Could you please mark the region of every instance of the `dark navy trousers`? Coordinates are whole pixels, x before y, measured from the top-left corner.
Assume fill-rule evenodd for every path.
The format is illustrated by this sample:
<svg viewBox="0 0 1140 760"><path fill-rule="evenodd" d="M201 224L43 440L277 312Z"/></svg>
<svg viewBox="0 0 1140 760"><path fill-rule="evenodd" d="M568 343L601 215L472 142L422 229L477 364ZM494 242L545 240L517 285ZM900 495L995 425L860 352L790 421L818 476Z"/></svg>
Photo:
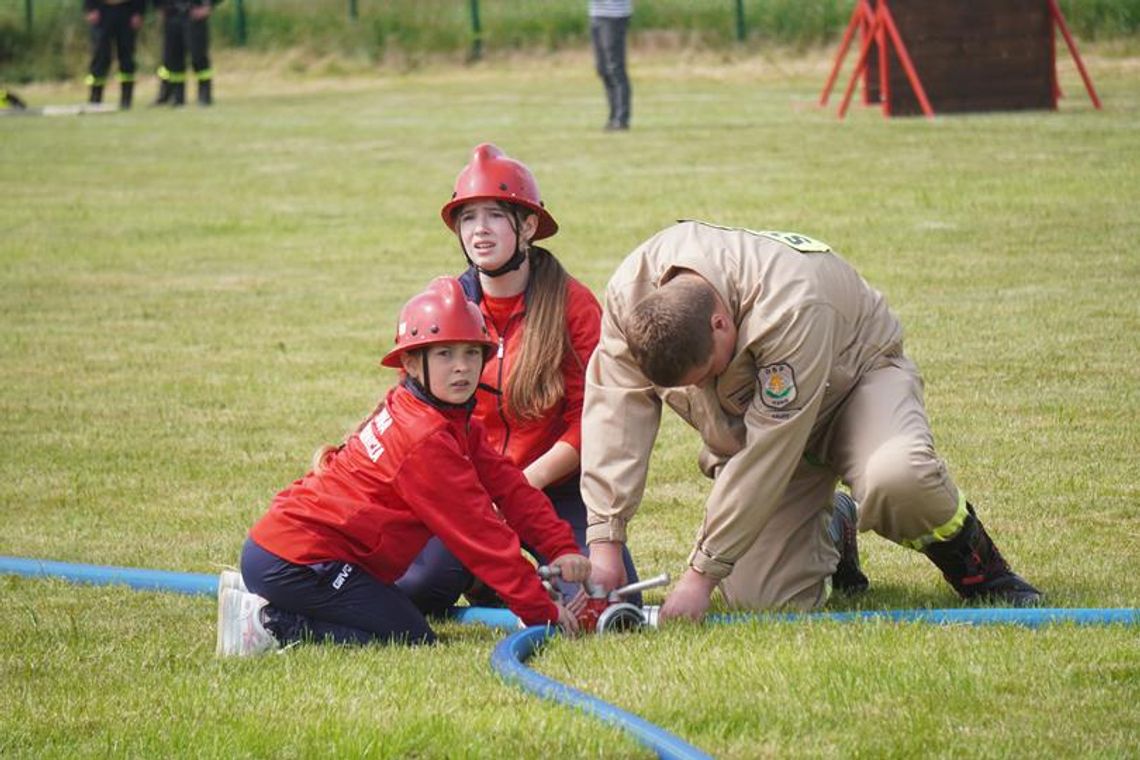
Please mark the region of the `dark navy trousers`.
<svg viewBox="0 0 1140 760"><path fill-rule="evenodd" d="M383 583L353 564L338 561L311 565L296 564L282 559L247 539L242 551L241 568L243 579L250 591L268 600L270 605L265 609L266 626L282 645L303 641L361 644L373 642L419 644L435 642L435 635L422 614L407 596L394 585Z"/></svg>
<svg viewBox="0 0 1140 760"><path fill-rule="evenodd" d="M628 128L631 116L631 87L626 68L626 38L630 17L591 17L590 22L592 42L595 55L596 70L603 82L609 108L608 126Z"/></svg>
<svg viewBox="0 0 1140 760"><path fill-rule="evenodd" d="M135 53L137 33L130 25L133 9L127 4L99 6L100 21L90 28L92 55L89 70L91 84L104 85L111 63L113 49L118 59L120 81L133 82L136 69Z"/></svg>
<svg viewBox="0 0 1140 760"><path fill-rule="evenodd" d="M426 615L440 615L457 602L460 596L472 586L475 577L443 544L438 538L432 538L395 585ZM544 490L559 517L570 524L576 541L583 554L588 554L586 543L586 508L581 496L577 477ZM623 561L630 583L639 580L628 547L623 547ZM578 584L558 583L564 599L569 600L579 589ZM534 547L523 546L541 564L546 564L547 560ZM642 602L640 594L635 594L627 600L639 606Z"/></svg>

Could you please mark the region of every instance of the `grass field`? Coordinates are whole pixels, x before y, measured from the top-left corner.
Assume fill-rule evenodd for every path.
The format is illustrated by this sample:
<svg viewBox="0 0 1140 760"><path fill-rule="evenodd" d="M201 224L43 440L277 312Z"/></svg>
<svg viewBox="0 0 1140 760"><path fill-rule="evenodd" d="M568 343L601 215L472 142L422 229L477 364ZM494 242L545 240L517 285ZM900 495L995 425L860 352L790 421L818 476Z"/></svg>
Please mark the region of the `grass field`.
<svg viewBox="0 0 1140 760"><path fill-rule="evenodd" d="M435 274L459 270L459 252L436 214L474 143L490 140L531 164L562 230L550 246L597 293L625 252L677 217L804 233L832 243L892 300L927 382L927 401L940 450L1010 560L1060 607L1140 607L1140 305L1140 63L1086 50L1105 108L1095 112L1066 62L1060 111L891 120L857 107L843 123L814 105L830 62L828 52L748 57L645 55L634 60L634 130L604 135L601 90L584 53L500 60L473 69L427 66L409 75L375 75L348 65L220 54L216 106L68 118L0 118L0 285L0 430L0 554L208 573L235 560L245 532L275 491L304 471L314 447L340 438L394 378L377 367L400 303ZM499 633L445 623L442 646L429 649L303 647L249 662L213 659L214 601L207 599L0 576L0 757L642 757L646 752L614 730L501 685L486 662ZM535 663L540 670L665 727L716 757L1129 757L1140 755L1140 644L1135 629L967 629L921 625L756 624L712 627L680 626L645 636L554 642ZM645 502L630 539L643 574L681 571L707 487L695 468L696 440L670 418L661 436ZM870 535L861 542L873 589L857 602L835 599L832 609L958 606L927 560ZM82 101L73 83L20 90L33 105Z"/></svg>

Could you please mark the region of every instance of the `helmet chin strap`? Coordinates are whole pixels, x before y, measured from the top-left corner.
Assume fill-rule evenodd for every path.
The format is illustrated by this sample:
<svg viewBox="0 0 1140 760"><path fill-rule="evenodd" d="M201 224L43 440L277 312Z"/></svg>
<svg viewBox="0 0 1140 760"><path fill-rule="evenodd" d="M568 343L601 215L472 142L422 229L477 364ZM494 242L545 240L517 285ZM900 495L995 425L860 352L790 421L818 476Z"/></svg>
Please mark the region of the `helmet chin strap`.
<svg viewBox="0 0 1140 760"><path fill-rule="evenodd" d="M472 410L475 405L475 398L474 394L465 402L460 404L450 403L438 398L431 390L427 351L423 350L421 354L421 363L423 378L422 382L418 380L410 373L406 373L406 381L417 395L421 395L424 400L437 408L444 409L457 409Z"/></svg>
<svg viewBox="0 0 1140 760"><path fill-rule="evenodd" d="M516 248L514 253L510 259L501 266L495 269L491 270L486 269L473 264L479 273L490 278L497 278L518 270L527 259L527 251L521 249L516 242Z"/></svg>

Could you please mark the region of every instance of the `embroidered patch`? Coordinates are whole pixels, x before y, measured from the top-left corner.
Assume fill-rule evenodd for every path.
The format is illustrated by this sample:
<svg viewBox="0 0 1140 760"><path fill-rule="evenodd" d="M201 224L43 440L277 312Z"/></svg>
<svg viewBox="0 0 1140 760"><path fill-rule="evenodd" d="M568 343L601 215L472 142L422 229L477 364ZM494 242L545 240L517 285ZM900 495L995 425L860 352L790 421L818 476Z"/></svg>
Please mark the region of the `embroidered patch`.
<svg viewBox="0 0 1140 760"><path fill-rule="evenodd" d="M376 462L384 452L384 448L382 444L379 440L373 426L373 422L367 423L358 435L359 439L364 446L367 453L372 462Z"/></svg>
<svg viewBox="0 0 1140 760"><path fill-rule="evenodd" d="M792 403L797 397L794 372L791 366L783 363L779 363L762 367L759 371L759 378L761 389L761 400L767 406L774 409L781 409Z"/></svg>

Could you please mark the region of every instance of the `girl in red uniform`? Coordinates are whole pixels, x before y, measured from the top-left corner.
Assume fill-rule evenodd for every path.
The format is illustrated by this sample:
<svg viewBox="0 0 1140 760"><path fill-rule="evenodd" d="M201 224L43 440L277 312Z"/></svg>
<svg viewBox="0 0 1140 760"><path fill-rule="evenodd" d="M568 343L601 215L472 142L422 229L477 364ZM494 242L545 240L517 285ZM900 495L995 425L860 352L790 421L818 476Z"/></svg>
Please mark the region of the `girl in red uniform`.
<svg viewBox="0 0 1140 760"><path fill-rule="evenodd" d="M241 573L250 593L233 587L219 594L218 654L251 654L303 640L363 643L374 641L433 642L434 634L417 607L394 584L432 536L485 581L526 624L557 624L574 633L577 621L562 605L552 602L520 549L520 539L539 548L569 579L585 581L590 563L580 553L570 527L556 516L547 497L528 483L516 466L487 444L481 423L472 418L473 397L486 356L495 346L478 309L466 300L460 283L452 278L438 278L401 310L394 349L381 361L386 366L403 368L401 381L341 447L320 452L314 470L276 495L268 512L254 525L242 552Z"/></svg>
<svg viewBox="0 0 1140 760"><path fill-rule="evenodd" d="M459 278L469 299L478 304L497 347L483 369L474 415L485 424L490 444L522 469L530 484L545 491L559 516L572 526L579 546L585 554L586 510L579 491L579 458L585 366L599 339L601 307L591 291L569 275L552 253L532 243L556 234L559 226L543 205L536 180L525 165L509 157L491 143L475 147L471 161L458 175L452 197L440 210L443 221L456 235L470 268ZM426 613L439 614L481 577L476 569L467 567L441 541L432 540L397 585ZM623 558L630 581L638 578L627 549ZM562 583L562 591L569 599L577 590L573 584ZM527 548L545 562L543 547L531 545Z"/></svg>

